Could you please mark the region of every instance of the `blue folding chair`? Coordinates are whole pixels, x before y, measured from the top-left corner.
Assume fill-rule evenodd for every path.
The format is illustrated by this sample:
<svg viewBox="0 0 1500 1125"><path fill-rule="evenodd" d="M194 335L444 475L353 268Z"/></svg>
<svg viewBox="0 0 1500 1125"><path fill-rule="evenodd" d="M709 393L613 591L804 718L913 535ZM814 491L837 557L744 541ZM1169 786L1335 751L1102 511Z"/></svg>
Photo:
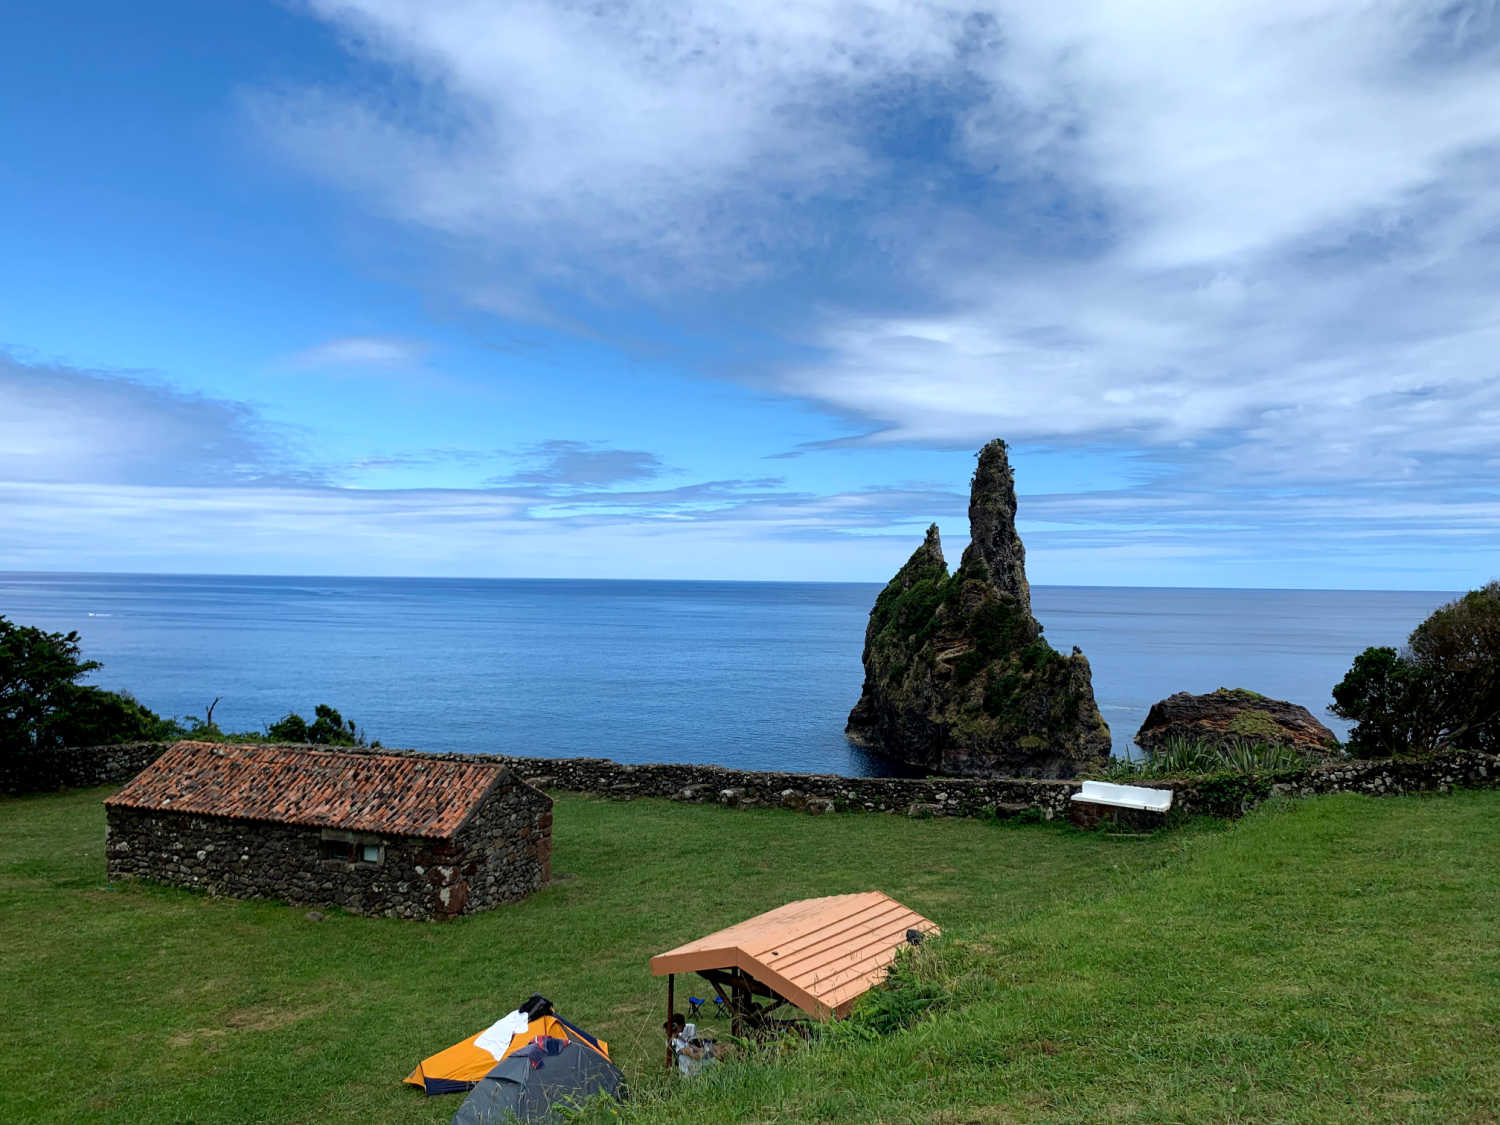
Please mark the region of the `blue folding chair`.
<svg viewBox="0 0 1500 1125"><path fill-rule="evenodd" d="M706 998L688 996L689 1015L694 1018L698 1016L701 1008L710 1001ZM722 1013L724 1005L724 998L715 996L712 1002L713 1006L710 1012L711 1015L718 1015Z"/></svg>

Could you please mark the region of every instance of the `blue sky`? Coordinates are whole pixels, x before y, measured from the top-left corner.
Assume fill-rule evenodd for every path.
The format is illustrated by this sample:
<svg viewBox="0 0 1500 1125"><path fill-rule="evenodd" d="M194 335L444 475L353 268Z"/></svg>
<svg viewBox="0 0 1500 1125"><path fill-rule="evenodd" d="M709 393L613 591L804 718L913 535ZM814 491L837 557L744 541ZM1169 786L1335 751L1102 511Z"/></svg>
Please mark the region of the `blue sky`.
<svg viewBox="0 0 1500 1125"><path fill-rule="evenodd" d="M1037 4L404 2L90 4L65 1L6 14L0 49L0 569L885 580L937 521L957 557L974 450L995 435L1011 442L1032 581L1037 583L1467 589L1500 573L1500 14L1495 3Z"/></svg>

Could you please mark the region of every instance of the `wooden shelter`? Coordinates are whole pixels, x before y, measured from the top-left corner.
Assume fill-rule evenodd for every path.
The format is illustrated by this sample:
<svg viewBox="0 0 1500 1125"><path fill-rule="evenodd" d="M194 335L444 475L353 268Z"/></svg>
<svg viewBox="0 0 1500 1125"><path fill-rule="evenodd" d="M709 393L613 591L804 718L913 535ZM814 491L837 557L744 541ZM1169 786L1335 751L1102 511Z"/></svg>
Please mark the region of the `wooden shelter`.
<svg viewBox="0 0 1500 1125"><path fill-rule="evenodd" d="M818 1020L847 1016L854 1000L882 980L899 947L940 931L936 924L879 891L797 900L651 958L652 975L668 977L668 1021L673 1013L675 973L692 971L708 981L733 1016L735 1035L765 1024L771 1012L787 1003Z"/></svg>

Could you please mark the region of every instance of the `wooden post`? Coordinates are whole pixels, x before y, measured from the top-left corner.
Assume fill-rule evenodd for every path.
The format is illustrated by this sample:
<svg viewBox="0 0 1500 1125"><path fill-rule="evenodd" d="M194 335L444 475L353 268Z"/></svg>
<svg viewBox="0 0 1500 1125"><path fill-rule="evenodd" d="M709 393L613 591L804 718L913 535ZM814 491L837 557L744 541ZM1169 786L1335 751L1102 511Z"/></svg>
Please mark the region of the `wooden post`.
<svg viewBox="0 0 1500 1125"><path fill-rule="evenodd" d="M737 968L733 971L731 993L733 1000L731 1031L736 1037L743 1037L750 1032L749 1016L753 1008L753 1002L748 985L743 978L742 971Z"/></svg>
<svg viewBox="0 0 1500 1125"><path fill-rule="evenodd" d="M673 1063L672 1034L675 997L675 974L668 974L667 989L667 1014L665 1030L666 1034L666 1059L667 1069L670 1074Z"/></svg>

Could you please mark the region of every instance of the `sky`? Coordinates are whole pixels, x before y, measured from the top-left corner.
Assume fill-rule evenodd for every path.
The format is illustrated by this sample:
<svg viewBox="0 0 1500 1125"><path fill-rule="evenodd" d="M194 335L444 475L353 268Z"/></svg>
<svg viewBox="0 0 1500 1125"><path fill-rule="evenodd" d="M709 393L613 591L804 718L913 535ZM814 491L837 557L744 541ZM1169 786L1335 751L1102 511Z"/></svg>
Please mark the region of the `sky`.
<svg viewBox="0 0 1500 1125"><path fill-rule="evenodd" d="M885 581L937 521L956 562L976 449L998 435L1010 444L1031 581L1041 584L1462 590L1500 575L1500 5L1458 2L949 3L351 0L100 3L57 0L0 16L0 570Z"/></svg>

